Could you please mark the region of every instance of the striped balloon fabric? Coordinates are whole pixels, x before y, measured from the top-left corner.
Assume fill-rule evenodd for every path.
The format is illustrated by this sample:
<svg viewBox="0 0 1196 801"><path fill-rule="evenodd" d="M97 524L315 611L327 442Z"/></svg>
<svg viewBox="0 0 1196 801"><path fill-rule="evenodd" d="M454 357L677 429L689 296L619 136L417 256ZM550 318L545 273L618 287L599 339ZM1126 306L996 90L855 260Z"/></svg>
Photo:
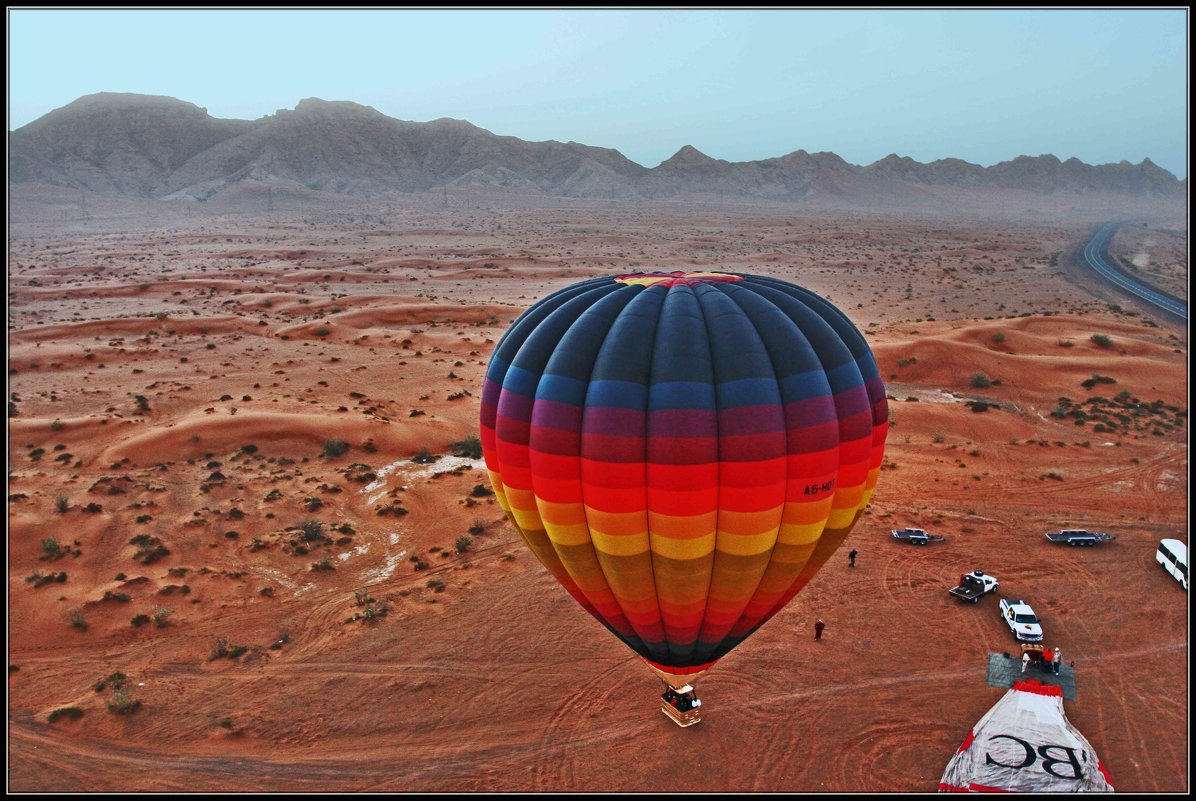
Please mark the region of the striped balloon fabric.
<svg viewBox="0 0 1196 801"><path fill-rule="evenodd" d="M765 276L711 272L633 274L582 281L544 298L516 320L498 345L487 369L481 409L481 437L486 464L498 500L532 552L581 605L674 685L706 669L756 630L797 594L840 545L868 502L877 480L887 429L886 397L871 351L852 323L831 304L803 288Z"/></svg>

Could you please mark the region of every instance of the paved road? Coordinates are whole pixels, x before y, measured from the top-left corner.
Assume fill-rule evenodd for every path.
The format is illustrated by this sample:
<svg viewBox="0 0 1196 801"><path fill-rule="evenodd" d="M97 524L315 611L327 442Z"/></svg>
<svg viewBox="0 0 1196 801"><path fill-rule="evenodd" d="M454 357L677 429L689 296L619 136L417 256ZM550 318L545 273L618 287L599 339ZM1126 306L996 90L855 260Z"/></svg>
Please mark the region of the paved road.
<svg viewBox="0 0 1196 801"><path fill-rule="evenodd" d="M1095 271L1103 277L1137 298L1162 309L1186 321L1188 317L1188 309L1186 304L1137 279L1114 266L1108 248L1117 227L1117 223L1108 223L1101 227L1083 248L1080 254L1082 264Z"/></svg>

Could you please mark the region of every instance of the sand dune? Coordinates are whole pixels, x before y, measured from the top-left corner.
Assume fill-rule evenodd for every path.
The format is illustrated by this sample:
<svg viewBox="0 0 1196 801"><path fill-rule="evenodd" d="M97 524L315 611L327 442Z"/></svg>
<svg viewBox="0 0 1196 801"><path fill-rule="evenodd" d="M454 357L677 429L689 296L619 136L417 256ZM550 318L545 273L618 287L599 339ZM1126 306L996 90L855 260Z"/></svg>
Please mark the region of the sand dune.
<svg viewBox="0 0 1196 801"><path fill-rule="evenodd" d="M350 443L362 443L371 438L386 453L413 454L421 447L438 444L443 437L436 423L412 422L396 422L382 426L362 420L323 415L241 412L236 415L194 416L177 421L168 428L154 427L118 442L101 453L100 462L114 462L126 459L137 465L192 458L204 453L232 451L249 444L268 443L273 451L284 455L291 446L301 453L315 452L328 439L340 439Z"/></svg>
<svg viewBox="0 0 1196 801"><path fill-rule="evenodd" d="M14 343L39 342L96 337L110 338L123 335L143 335L152 330L162 333L214 334L235 332L246 333L255 333L255 322L239 317L166 317L160 319L156 317L101 320L36 327L13 333L9 340Z"/></svg>
<svg viewBox="0 0 1196 801"><path fill-rule="evenodd" d="M319 212L274 190L275 213L243 211L268 200L258 191L223 197L221 210L186 202L158 212L88 198L89 219L77 216L77 195L47 194L35 222L15 215L10 247L9 590L9 776L13 791L327 791L932 792L951 753L1001 691L983 684L985 655L1015 648L991 600L960 606L945 592L965 569L995 573L1007 595L1031 599L1050 638L1076 666L1080 695L1067 714L1098 750L1121 791L1186 792L1188 751L1186 594L1152 562L1156 543L1187 531L1187 331L1129 305L1116 309L1051 265L1086 234L1086 225L802 216L760 210L509 208L465 194L404 198ZM683 731L658 712L658 682L638 659L577 606L527 551L491 494L483 463L450 452L476 431L484 367L510 321L539 297L589 275L712 266L791 279L830 299L867 334L886 384L892 422L876 495L845 544L861 553L855 569L838 553L791 604L702 678L703 722ZM1112 532L1117 540L1090 550L1047 545L1042 532L1074 525ZM918 525L948 538L924 550L895 542L889 528ZM1100 429L1094 396L1110 401L1127 391L1126 425ZM122 697L142 704L125 715L109 707ZM120 691L96 685L119 672L127 677ZM823 642L812 641L813 619L829 624ZM1182 279L1173 253L1165 270Z"/></svg>

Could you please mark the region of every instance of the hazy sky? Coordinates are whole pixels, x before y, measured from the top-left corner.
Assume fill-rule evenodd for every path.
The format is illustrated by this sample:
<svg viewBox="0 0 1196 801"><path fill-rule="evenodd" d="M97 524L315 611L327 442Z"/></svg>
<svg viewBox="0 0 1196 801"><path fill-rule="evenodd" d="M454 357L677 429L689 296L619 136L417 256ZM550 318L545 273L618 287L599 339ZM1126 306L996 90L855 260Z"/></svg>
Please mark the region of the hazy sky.
<svg viewBox="0 0 1196 801"><path fill-rule="evenodd" d="M464 119L496 133L531 140L553 139L614 148L645 166L654 166L687 143L716 158L739 161L779 156L798 149L835 152L852 163L867 164L893 152L923 161L952 156L987 166L1020 155L1053 154L1094 164L1148 158L1181 177L1187 176L1187 11L1183 9L1003 11L707 10L355 10L9 10L9 130L13 130L83 95L103 91L168 95L205 107L213 116L255 119L308 97L356 101L403 120Z"/></svg>

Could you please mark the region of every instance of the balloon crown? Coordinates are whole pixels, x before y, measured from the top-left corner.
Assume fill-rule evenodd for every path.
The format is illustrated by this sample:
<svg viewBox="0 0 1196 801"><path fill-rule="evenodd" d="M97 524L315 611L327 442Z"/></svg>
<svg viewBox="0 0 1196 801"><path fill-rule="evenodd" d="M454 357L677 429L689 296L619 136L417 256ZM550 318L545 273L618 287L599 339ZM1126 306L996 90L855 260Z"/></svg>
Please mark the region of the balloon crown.
<svg viewBox="0 0 1196 801"><path fill-rule="evenodd" d="M667 272L636 273L617 276L614 280L626 284L636 284L648 286L659 285L670 287L679 285L692 286L703 283L718 282L728 282L743 281L743 276L725 273L700 271L696 272L673 271Z"/></svg>

